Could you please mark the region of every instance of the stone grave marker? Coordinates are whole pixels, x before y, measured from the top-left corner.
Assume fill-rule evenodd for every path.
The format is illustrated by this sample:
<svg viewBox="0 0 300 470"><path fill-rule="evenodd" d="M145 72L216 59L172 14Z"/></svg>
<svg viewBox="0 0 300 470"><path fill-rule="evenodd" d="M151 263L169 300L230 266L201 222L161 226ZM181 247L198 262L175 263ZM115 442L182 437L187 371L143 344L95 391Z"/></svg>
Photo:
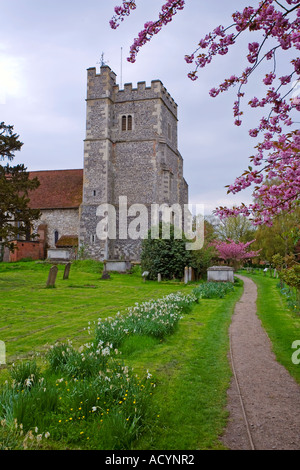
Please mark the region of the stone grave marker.
<svg viewBox="0 0 300 470"><path fill-rule="evenodd" d="M158 282L161 282L161 275L162 274L158 273Z"/></svg>
<svg viewBox="0 0 300 470"><path fill-rule="evenodd" d="M50 269L47 282L46 287L53 287L55 286L56 276L57 278L58 267L55 265L50 268Z"/></svg>
<svg viewBox="0 0 300 470"><path fill-rule="evenodd" d="M185 267L184 270L184 283L187 284L188 282L189 275L188 268L189 267Z"/></svg>
<svg viewBox="0 0 300 470"><path fill-rule="evenodd" d="M71 263L67 263L65 266L64 272L63 279L64 280L69 278L70 269L71 267Z"/></svg>

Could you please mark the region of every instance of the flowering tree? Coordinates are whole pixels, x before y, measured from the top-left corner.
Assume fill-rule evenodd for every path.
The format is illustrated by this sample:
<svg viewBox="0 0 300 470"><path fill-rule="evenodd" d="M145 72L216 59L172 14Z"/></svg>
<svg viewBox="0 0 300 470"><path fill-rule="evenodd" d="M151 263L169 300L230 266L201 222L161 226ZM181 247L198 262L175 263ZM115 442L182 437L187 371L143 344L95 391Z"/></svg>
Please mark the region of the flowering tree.
<svg viewBox="0 0 300 470"><path fill-rule="evenodd" d="M266 87L265 95L259 98L255 96L248 103L251 108L265 108L265 115L260 120L256 128L248 130L251 137L261 136L261 140L256 146L256 154L250 157L251 166L228 187L228 193L236 193L248 187L253 186L254 203L247 206L243 204L234 208L219 207L216 212L221 218L240 214L251 216L255 224L272 224L272 218L283 211L292 210L298 204L300 188L300 132L295 125L295 115L300 109L300 96L296 96L296 90L300 83L300 58L297 54L300 48L300 0L254 0L256 5L245 8L232 14L233 23L227 27L220 25L200 40L194 52L185 56L186 63L193 64L193 69L188 75L191 80L196 80L200 69L206 66L218 55L226 55L231 47L238 42L241 35L248 33L256 34L257 41L249 42L247 58L249 66L239 74L227 78L218 86L210 89L210 95L214 97L234 86L237 86L237 97L233 107L235 125L241 126L243 112L241 107L244 96L244 88L251 74L263 63L270 64L269 71L261 80ZM144 45L167 24L173 19L174 15L185 7L185 0L169 0L164 3L156 21L148 21L130 48L129 62L135 62L140 47ZM109 23L114 30L136 7L137 0L127 1L123 0L123 4L115 8L115 14ZM294 54L290 61L290 68L283 73L277 72L278 55L288 52Z"/></svg>
<svg viewBox="0 0 300 470"><path fill-rule="evenodd" d="M219 258L228 261L232 261L235 267L241 260L245 260L259 256L260 250L256 251L247 251L249 246L256 240L245 243L240 242L236 242L230 239L226 241L217 241L213 242L213 246L214 246L218 253Z"/></svg>

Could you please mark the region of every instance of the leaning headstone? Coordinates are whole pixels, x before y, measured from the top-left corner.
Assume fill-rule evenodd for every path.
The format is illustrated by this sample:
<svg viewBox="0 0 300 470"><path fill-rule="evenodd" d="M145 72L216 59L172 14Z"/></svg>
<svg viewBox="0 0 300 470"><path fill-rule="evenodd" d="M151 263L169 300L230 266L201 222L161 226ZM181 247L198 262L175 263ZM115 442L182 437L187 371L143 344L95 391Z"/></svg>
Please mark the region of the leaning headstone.
<svg viewBox="0 0 300 470"><path fill-rule="evenodd" d="M158 273L158 282L161 282L161 275L162 274Z"/></svg>
<svg viewBox="0 0 300 470"><path fill-rule="evenodd" d="M71 265L71 263L67 263L65 266L64 272L63 279L64 280L69 278L70 269Z"/></svg>
<svg viewBox="0 0 300 470"><path fill-rule="evenodd" d="M55 286L56 276L57 278L58 267L55 265L50 268L50 269L47 282L46 287L53 287Z"/></svg>
<svg viewBox="0 0 300 470"><path fill-rule="evenodd" d="M144 271L142 274L143 280L144 283L146 279L149 274L149 272L148 271Z"/></svg>
<svg viewBox="0 0 300 470"><path fill-rule="evenodd" d="M187 284L188 282L189 275L188 268L189 267L185 267L184 272L184 283Z"/></svg>

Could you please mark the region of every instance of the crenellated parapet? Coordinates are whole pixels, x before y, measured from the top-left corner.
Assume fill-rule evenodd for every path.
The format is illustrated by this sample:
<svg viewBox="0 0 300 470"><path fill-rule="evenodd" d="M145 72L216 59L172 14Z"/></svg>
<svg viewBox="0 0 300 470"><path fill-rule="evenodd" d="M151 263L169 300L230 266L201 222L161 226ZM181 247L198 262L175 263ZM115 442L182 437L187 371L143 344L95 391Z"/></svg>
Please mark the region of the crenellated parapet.
<svg viewBox="0 0 300 470"><path fill-rule="evenodd" d="M116 74L107 66L102 66L100 70L100 74L96 74L96 68L89 68L87 71L87 100L105 98L111 98L113 94L113 90L116 83Z"/></svg>
<svg viewBox="0 0 300 470"><path fill-rule="evenodd" d="M151 80L151 86L147 86L145 81L139 82L135 88L132 83L128 83L124 84L124 88L120 90L119 85L115 85L114 90L114 98L115 102L120 103L128 101L141 101L157 99L161 99L174 116L177 118L177 104L171 96L160 80Z"/></svg>
<svg viewBox="0 0 300 470"><path fill-rule="evenodd" d="M178 107L176 103L160 80L155 80L151 81L151 85L147 86L145 81L138 82L135 88L132 83L125 83L122 90L116 82L116 74L111 70L109 66L106 65L101 67L99 75L96 71L96 68L89 68L87 71L88 75L87 80L87 100L99 99L104 98L108 98L117 103L123 103L127 101L139 101L146 100L161 99L167 107L177 119L177 109Z"/></svg>

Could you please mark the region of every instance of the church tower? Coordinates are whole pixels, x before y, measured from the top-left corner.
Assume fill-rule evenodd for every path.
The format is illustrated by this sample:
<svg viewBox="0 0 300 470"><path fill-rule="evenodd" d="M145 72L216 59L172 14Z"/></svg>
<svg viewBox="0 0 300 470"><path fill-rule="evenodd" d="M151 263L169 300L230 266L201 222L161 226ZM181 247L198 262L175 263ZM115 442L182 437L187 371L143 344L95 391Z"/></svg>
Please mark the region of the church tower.
<svg viewBox="0 0 300 470"><path fill-rule="evenodd" d="M143 204L149 211L152 204L184 205L188 203L188 187L183 177L183 161L177 147L177 105L159 80L153 80L148 88L145 82L139 82L136 88L127 83L121 91L116 83L116 74L105 64L97 75L95 67L87 70L86 137L84 143L83 197L80 209L80 226L79 243L85 250L89 256L95 259L116 259L139 260L141 240L124 237L124 229L120 237L119 202L125 198L129 207L135 204ZM97 228L99 221L99 206L109 204L115 208L116 217L116 237L106 240L99 239Z"/></svg>

